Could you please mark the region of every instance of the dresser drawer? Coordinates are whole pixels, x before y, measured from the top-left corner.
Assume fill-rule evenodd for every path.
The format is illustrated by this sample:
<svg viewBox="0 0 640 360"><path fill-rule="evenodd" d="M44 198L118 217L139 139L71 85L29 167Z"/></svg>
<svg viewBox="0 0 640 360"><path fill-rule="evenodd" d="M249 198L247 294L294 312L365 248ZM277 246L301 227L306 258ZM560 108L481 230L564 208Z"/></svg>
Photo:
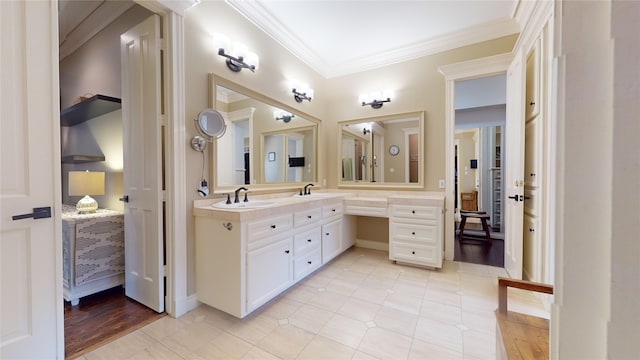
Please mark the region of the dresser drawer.
<svg viewBox="0 0 640 360"><path fill-rule="evenodd" d="M399 217L408 219L425 220L438 220L439 216L441 213L441 209L436 207L415 206L405 205L392 205L390 208L390 217Z"/></svg>
<svg viewBox="0 0 640 360"><path fill-rule="evenodd" d="M310 230L294 235L294 255L296 256L301 255L315 248L320 248L321 244L321 229L319 226Z"/></svg>
<svg viewBox="0 0 640 360"><path fill-rule="evenodd" d="M322 208L316 208L314 209L310 209L306 210L298 211L294 213L294 227L299 228L307 225L312 224L320 220L321 216Z"/></svg>
<svg viewBox="0 0 640 360"><path fill-rule="evenodd" d="M438 267L442 266L438 262L439 257L437 253L437 247L433 246L423 246L405 243L394 243L392 246L392 260L399 261L403 261L428 266Z"/></svg>
<svg viewBox="0 0 640 360"><path fill-rule="evenodd" d="M408 224L400 223L392 223L390 225L390 238L394 241L409 241L424 245L435 245L437 240L437 226Z"/></svg>
<svg viewBox="0 0 640 360"><path fill-rule="evenodd" d="M334 203L323 206L322 211L322 219L326 219L330 218L334 216L342 216L343 214L343 203L341 202L338 202Z"/></svg>
<svg viewBox="0 0 640 360"><path fill-rule="evenodd" d="M270 236L280 234L291 229L292 225L292 216L289 214L269 218L262 220L254 221L247 223L247 241L252 242Z"/></svg>
<svg viewBox="0 0 640 360"><path fill-rule="evenodd" d="M321 266L321 249L319 248L305 255L298 257L297 255L294 264L294 280L298 280L303 277L307 275Z"/></svg>

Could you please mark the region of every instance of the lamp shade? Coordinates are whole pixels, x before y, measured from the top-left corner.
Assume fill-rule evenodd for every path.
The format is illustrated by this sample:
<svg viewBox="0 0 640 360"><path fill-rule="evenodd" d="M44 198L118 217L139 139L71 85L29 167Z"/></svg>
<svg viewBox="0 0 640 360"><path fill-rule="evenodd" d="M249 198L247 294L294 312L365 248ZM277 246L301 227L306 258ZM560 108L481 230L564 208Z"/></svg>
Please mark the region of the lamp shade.
<svg viewBox="0 0 640 360"><path fill-rule="evenodd" d="M104 195L105 173L103 172L75 171L70 171L68 176L69 184L68 188L70 196L99 195Z"/></svg>

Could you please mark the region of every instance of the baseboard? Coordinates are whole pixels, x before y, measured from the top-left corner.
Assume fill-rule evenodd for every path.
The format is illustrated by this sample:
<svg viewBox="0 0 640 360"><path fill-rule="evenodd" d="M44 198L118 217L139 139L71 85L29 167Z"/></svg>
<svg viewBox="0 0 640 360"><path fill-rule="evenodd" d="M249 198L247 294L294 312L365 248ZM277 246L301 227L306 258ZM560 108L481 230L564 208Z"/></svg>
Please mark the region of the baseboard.
<svg viewBox="0 0 640 360"><path fill-rule="evenodd" d="M385 251L389 252L389 244L385 243L367 240L360 239L356 239L355 244L358 247L371 249Z"/></svg>
<svg viewBox="0 0 640 360"><path fill-rule="evenodd" d="M193 310L199 306L199 302L198 302L196 293L180 299L175 302L175 314L170 314L176 318L177 318Z"/></svg>

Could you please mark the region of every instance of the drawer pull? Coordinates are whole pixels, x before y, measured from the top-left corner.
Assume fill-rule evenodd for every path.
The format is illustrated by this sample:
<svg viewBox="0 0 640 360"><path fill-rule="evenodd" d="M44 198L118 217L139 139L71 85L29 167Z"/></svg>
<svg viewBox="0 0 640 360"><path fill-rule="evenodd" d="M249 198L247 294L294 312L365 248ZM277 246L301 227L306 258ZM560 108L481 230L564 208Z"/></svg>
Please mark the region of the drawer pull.
<svg viewBox="0 0 640 360"><path fill-rule="evenodd" d="M415 251L412 251L412 254L415 255Z"/></svg>
<svg viewBox="0 0 640 360"><path fill-rule="evenodd" d="M312 261L310 261L306 262L310 265L312 264Z"/></svg>
<svg viewBox="0 0 640 360"><path fill-rule="evenodd" d="M412 235L415 235L415 232L412 232Z"/></svg>
<svg viewBox="0 0 640 360"><path fill-rule="evenodd" d="M325 233L326 236L329 236L331 234L329 233Z"/></svg>
<svg viewBox="0 0 640 360"><path fill-rule="evenodd" d="M307 239L307 240L309 243L312 242L312 239Z"/></svg>
<svg viewBox="0 0 640 360"><path fill-rule="evenodd" d="M536 231L532 228L529 228L530 233L531 232L532 232Z"/></svg>
<svg viewBox="0 0 640 360"><path fill-rule="evenodd" d="M288 254L290 253L290 250L285 250L285 253Z"/></svg>
<svg viewBox="0 0 640 360"><path fill-rule="evenodd" d="M276 225L275 224L271 224L273 225L270 225L271 229L276 229Z"/></svg>
<svg viewBox="0 0 640 360"><path fill-rule="evenodd" d="M415 214L415 210L410 211L413 213L411 214Z"/></svg>
<svg viewBox="0 0 640 360"><path fill-rule="evenodd" d="M307 218L310 219L313 217L310 215L308 215Z"/></svg>
<svg viewBox="0 0 640 360"><path fill-rule="evenodd" d="M336 212L336 209L335 208L330 211L335 212Z"/></svg>

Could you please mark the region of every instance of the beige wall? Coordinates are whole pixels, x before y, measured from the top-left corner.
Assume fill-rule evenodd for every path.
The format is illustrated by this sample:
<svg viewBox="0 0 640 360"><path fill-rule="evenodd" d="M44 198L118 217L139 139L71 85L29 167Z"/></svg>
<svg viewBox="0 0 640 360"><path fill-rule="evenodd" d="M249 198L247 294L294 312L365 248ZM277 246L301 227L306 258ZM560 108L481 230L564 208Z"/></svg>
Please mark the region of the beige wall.
<svg viewBox="0 0 640 360"><path fill-rule="evenodd" d="M298 109L322 120L319 133L319 184L325 179L328 187L337 187L337 175L338 121L418 111L425 111L425 145L424 190L438 191L438 179L445 179L445 105L444 78L437 70L439 66L511 51L516 39L514 35L368 71L326 80L287 51L223 2L204 2L185 12L186 119L193 119L197 113L208 105L208 73L214 73L240 85ZM218 56L212 46L212 34L218 32L225 34L233 41L241 41L260 56L260 68L254 73L245 70L239 73L234 73L227 69L222 57ZM378 110L358 104L358 94L389 88L395 92L395 99ZM190 206L187 211L188 275L188 294L195 293L194 234L194 222ZM198 198L196 191L201 169L201 156L194 151L187 150L187 184L193 184L193 191L187 191L188 203ZM307 83L315 90L315 98L312 102L296 103L287 85L291 77ZM197 133L188 120L185 133L189 139ZM387 234L371 234L371 241L386 241ZM380 224L359 224L371 228Z"/></svg>

